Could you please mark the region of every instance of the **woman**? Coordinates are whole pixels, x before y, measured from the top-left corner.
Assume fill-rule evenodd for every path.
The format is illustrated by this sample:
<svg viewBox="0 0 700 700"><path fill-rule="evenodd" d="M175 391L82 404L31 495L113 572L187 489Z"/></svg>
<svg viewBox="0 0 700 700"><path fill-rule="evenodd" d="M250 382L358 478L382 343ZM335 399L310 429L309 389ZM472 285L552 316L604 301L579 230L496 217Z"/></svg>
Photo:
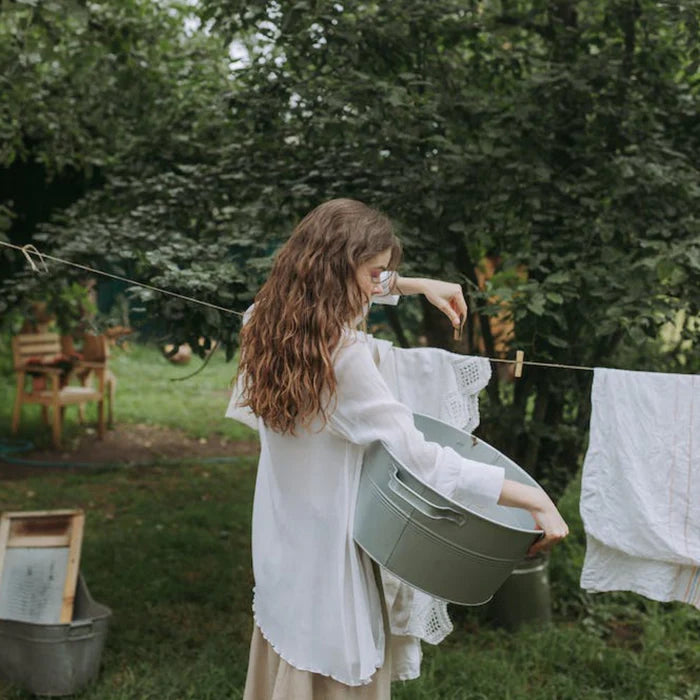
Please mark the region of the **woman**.
<svg viewBox="0 0 700 700"><path fill-rule="evenodd" d="M352 541L353 518L364 449L375 440L383 440L398 458L441 493L463 503L497 503L528 508L545 535L534 549L547 548L567 534L567 526L544 491L504 479L504 469L467 460L452 450L427 441L414 426L411 411L394 399L377 369L367 337L357 330L374 296L386 293L381 279L399 263L400 246L387 217L357 201L339 198L320 205L303 219L278 254L269 277L258 294L241 332L241 352L238 380L227 414L260 430L261 450L255 494L252 530L255 622L245 694L245 700L389 698L391 668L386 613L375 567ZM460 286L431 280L392 277L394 292L423 293L458 326L467 312Z"/></svg>

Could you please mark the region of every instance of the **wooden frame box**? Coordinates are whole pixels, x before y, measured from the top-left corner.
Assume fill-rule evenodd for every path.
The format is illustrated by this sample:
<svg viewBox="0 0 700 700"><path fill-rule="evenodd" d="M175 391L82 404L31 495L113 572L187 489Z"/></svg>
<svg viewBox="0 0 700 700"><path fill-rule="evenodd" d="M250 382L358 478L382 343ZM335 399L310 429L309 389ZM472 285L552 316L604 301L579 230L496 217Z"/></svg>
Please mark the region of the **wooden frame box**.
<svg viewBox="0 0 700 700"><path fill-rule="evenodd" d="M71 622L79 569L84 525L84 514L82 510L56 510L52 511L6 512L0 516L0 619L47 624Z"/></svg>

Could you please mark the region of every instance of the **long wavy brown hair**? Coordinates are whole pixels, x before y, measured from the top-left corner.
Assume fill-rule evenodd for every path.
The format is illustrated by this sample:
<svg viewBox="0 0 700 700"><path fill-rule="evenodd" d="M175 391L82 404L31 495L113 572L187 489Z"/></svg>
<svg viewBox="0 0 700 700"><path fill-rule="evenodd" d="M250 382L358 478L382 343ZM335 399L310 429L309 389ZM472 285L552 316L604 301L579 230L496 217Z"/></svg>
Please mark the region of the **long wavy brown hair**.
<svg viewBox="0 0 700 700"><path fill-rule="evenodd" d="M363 316L369 301L357 282L357 268L385 250L391 249L389 269L395 269L400 260L401 248L390 221L386 216L362 203L351 199L335 199L322 204L306 215L277 254L269 277L256 296L253 309L241 332L241 347L238 376L242 378L242 405L248 407L273 430L294 435L297 427L308 427L318 415L325 424L335 396L336 381L331 358L344 329Z"/></svg>

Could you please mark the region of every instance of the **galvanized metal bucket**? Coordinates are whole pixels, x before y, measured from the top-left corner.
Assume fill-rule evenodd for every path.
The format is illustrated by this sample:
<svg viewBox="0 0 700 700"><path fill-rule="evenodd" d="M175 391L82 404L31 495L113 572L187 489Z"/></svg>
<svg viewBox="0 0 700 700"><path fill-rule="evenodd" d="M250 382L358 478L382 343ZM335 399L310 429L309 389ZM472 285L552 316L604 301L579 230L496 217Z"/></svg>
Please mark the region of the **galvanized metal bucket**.
<svg viewBox="0 0 700 700"><path fill-rule="evenodd" d="M511 574L495 593L489 605L489 614L494 622L510 630L515 630L524 625L546 626L551 620L551 598L548 567L549 562L548 555L540 553L518 563Z"/></svg>
<svg viewBox="0 0 700 700"><path fill-rule="evenodd" d="M372 559L412 586L444 600L463 605L478 605L486 603L524 557L531 544L541 535L530 513L522 509L493 505L480 508L466 507L440 494L414 474L379 441L368 448L364 460L355 515L354 540ZM538 483L515 463L487 443L439 420L414 413L415 425L429 441L453 448L458 454L473 460L504 467L506 478L536 487Z"/></svg>
<svg viewBox="0 0 700 700"><path fill-rule="evenodd" d="M75 694L95 680L98 675L102 653L112 612L108 607L97 602L93 599L81 574L76 591L73 621L69 623L55 624L39 624L9 620L0 620L0 677L36 695L47 696L62 696Z"/></svg>

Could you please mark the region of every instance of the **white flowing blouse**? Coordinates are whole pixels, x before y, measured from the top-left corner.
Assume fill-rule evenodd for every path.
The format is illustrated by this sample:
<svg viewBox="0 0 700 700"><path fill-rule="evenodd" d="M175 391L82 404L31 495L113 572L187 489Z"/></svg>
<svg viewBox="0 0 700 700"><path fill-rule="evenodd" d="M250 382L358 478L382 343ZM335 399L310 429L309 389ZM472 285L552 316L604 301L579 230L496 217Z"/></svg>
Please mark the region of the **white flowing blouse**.
<svg viewBox="0 0 700 700"><path fill-rule="evenodd" d="M278 654L293 667L331 677L350 686L366 684L384 661L385 642L380 599L370 559L353 541L353 522L364 450L379 439L414 473L446 496L464 504L485 505L499 500L505 469L462 458L453 450L427 441L415 427L411 411L395 399L375 365L366 335L350 330L335 355L334 367L337 383L337 401L325 427L319 421L308 430L299 429L296 436L284 435L269 429L247 409L238 406L240 383L233 394L226 414L260 431L261 449L254 499L252 531L252 552L255 583L253 608L256 625Z"/></svg>

